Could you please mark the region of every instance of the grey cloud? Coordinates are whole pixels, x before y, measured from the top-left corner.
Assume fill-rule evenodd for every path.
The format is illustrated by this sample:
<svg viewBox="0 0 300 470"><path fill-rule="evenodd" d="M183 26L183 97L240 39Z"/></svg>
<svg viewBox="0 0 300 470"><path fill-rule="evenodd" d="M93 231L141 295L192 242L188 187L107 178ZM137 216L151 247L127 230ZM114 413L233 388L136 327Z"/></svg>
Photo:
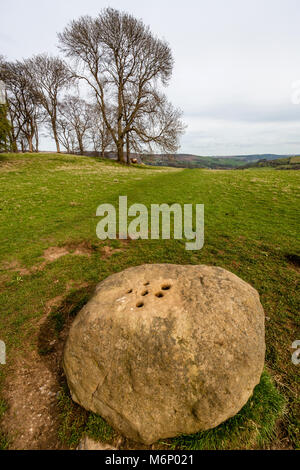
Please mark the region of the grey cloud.
<svg viewBox="0 0 300 470"><path fill-rule="evenodd" d="M170 2L158 0L147 2L139 0L110 0L109 6L128 11L150 25L152 31L169 42L174 53L175 65L174 76L167 93L173 103L184 110L184 119L189 126L183 139L180 151L189 153L206 154L260 153L271 151L275 153L296 153L300 148L300 105L293 105L290 100L291 84L300 78L299 30L300 0L191 0L184 2L177 0ZM1 4L0 53L12 60L43 52L57 53L57 34L71 20L87 14L94 16L109 4L106 0L54 0L50 2L15 0ZM51 139L43 137L41 146L50 150L54 147Z"/></svg>
<svg viewBox="0 0 300 470"><path fill-rule="evenodd" d="M198 117L200 118L219 119L231 121L242 121L251 123L255 122L259 123L266 122L300 122L300 105L293 104L273 105L273 106L261 104L254 105L246 103L222 103L210 107L206 106L197 110L191 112L187 111L185 114L187 118L193 118Z"/></svg>

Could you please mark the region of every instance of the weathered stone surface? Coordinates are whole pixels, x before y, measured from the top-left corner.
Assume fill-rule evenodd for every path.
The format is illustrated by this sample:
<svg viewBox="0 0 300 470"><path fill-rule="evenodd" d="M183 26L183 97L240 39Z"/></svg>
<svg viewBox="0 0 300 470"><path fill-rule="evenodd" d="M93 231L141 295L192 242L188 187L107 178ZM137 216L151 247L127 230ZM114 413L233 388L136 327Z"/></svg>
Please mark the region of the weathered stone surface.
<svg viewBox="0 0 300 470"><path fill-rule="evenodd" d="M77 316L71 328L64 352L64 367L73 399L85 408L99 414L119 432L132 439L148 444L162 438L213 428L238 412L248 400L259 381L263 369L265 349L264 332L264 313L256 290L233 274L221 268L205 266L183 266L162 264L133 267L109 277L99 284L93 297Z"/></svg>

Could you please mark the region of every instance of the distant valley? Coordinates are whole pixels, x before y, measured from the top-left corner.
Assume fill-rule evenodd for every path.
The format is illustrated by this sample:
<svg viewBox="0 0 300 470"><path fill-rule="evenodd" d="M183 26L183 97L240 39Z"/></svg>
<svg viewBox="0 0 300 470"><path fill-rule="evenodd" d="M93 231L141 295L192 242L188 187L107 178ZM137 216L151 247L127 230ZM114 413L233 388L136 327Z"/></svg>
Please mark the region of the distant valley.
<svg viewBox="0 0 300 470"><path fill-rule="evenodd" d="M198 168L221 169L232 169L252 166L261 161L271 161L279 159L287 159L293 157L290 155L262 154L226 156L201 156L190 154L142 154L131 154L131 158L136 158L138 163L142 163L155 166L165 166L183 168ZM105 155L110 159L116 159L116 153L110 152Z"/></svg>

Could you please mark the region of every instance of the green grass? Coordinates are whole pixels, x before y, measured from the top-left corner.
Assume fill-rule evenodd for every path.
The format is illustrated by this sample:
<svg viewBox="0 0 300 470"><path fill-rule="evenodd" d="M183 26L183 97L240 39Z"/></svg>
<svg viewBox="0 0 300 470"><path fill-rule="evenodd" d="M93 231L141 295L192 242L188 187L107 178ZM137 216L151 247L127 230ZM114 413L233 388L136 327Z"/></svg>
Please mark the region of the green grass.
<svg viewBox="0 0 300 470"><path fill-rule="evenodd" d="M58 436L61 442L71 448L76 448L84 431L88 414L87 412L76 405L72 400L66 385L59 391L58 402L58 406L60 413L60 420L61 424L58 432Z"/></svg>
<svg viewBox="0 0 300 470"><path fill-rule="evenodd" d="M8 363L13 366L15 352L25 353L27 347L35 347L36 324L44 313L47 301L61 295L64 300L51 311L49 318L51 334L59 335L67 319L75 315L88 298L96 283L113 273L131 266L147 263L205 264L221 266L235 273L258 290L266 315L267 366L278 391L286 398L286 413L279 419L272 440L280 446L282 441L293 447L299 447L299 428L297 390L299 383L298 369L291 361L291 343L299 337L299 292L297 286L299 275L299 172L259 168L240 171L181 170L142 167L126 168L115 163L85 157L50 154L31 155L27 154L11 155L1 154L0 162L0 338L6 342ZM117 205L119 195L127 195L129 205L136 202L145 203L149 209L152 203L205 203L205 243L202 251L185 251L184 241L164 240L138 240L123 244L118 241L102 242L96 238L96 226L99 219L95 216L97 206L103 202ZM69 435L67 442L72 446L78 439L78 434L86 429L86 421L71 412L68 419L61 419L66 425L60 436ZM70 246L69 254L44 265L43 251L52 246ZM82 242L90 246L90 257L75 255L73 248ZM0 366L0 393L5 379L9 381L5 366ZM102 252L104 244L119 250L106 258ZM47 343L39 344L40 354L49 354ZM264 438L254 443L253 447L266 445ZM241 439L238 446L246 446ZM212 445L213 435L207 440ZM71 279L74 287L68 288Z"/></svg>
<svg viewBox="0 0 300 470"><path fill-rule="evenodd" d="M58 401L58 405L60 412L60 419L59 438L62 443L73 449L77 447L81 438L85 435L97 441L107 442L111 442L115 435L114 430L99 416L93 413L89 413L73 402L66 384L64 384L59 393Z"/></svg>
<svg viewBox="0 0 300 470"><path fill-rule="evenodd" d="M0 431L0 451L3 450L8 450L9 446L9 441L6 435Z"/></svg>

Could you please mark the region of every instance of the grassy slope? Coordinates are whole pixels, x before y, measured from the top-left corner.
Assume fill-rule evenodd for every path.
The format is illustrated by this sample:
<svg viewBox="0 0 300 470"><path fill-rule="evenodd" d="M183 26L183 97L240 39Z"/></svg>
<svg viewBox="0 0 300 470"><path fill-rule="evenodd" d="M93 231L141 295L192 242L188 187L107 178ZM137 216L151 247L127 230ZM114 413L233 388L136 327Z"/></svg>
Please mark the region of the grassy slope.
<svg viewBox="0 0 300 470"><path fill-rule="evenodd" d="M259 168L264 167L268 168L270 167L275 168L279 170L299 170L300 168L300 156L294 156L292 157L284 158L280 158L273 160L268 160L262 159L253 163L249 163L241 167L244 168Z"/></svg>
<svg viewBox="0 0 300 470"><path fill-rule="evenodd" d="M70 279L93 285L110 274L132 265L155 262L205 264L218 265L230 270L249 282L259 291L266 314L267 365L279 389L288 401L287 413L281 424L277 439L286 437L297 447L297 420L296 413L297 367L291 363L291 343L299 337L299 307L296 286L300 271L296 266L299 244L297 240L299 193L299 172L281 172L265 169L238 171L181 170L137 168L123 168L111 162L100 162L91 158L40 154L34 155L0 156L0 263L0 336L7 344L9 361L13 361L14 351L28 347L38 319L44 314L46 301L66 292L66 285ZM132 241L125 250L117 251L110 259L99 256L101 242L96 238L95 229L98 220L95 216L97 206L104 202L117 204L119 195L128 195L129 203L140 202L149 205L153 203L205 203L205 246L200 252L187 252L182 241ZM91 257L67 255L31 274L25 274L20 268L29 268L42 262L43 251L51 246L88 240L95 250ZM20 269L11 269L17 259ZM118 242L111 242L112 246L117 246Z"/></svg>

